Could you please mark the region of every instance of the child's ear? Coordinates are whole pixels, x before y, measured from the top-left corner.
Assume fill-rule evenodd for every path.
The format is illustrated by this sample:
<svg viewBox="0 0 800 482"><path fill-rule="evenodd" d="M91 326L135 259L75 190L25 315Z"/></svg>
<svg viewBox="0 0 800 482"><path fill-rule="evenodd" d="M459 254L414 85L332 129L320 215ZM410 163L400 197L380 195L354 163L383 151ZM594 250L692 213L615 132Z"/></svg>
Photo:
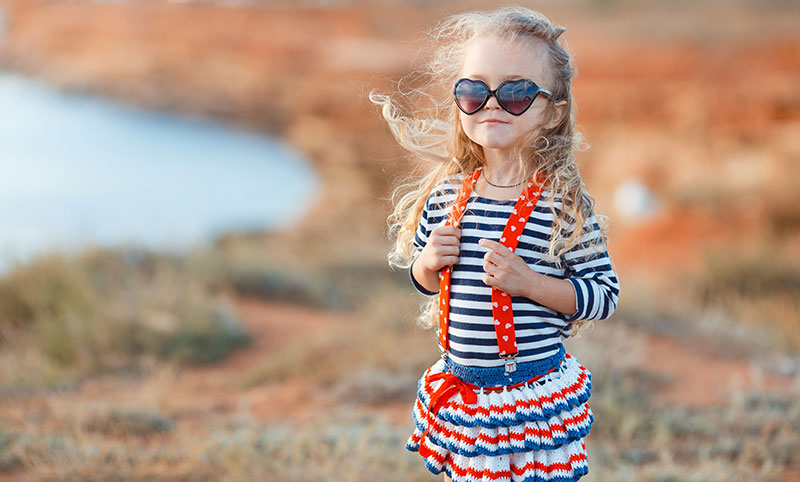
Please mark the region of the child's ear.
<svg viewBox="0 0 800 482"><path fill-rule="evenodd" d="M552 120L544 126L547 130L553 128L559 124L568 114L567 109L568 103L566 100L562 100L554 104L554 114Z"/></svg>

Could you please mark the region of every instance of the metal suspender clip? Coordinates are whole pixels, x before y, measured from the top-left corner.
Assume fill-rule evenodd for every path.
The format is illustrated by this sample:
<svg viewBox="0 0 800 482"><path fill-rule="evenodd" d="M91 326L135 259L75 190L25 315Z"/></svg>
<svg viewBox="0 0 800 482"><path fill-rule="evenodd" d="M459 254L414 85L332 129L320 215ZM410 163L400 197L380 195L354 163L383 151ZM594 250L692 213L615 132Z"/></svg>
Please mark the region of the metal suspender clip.
<svg viewBox="0 0 800 482"><path fill-rule="evenodd" d="M505 374L508 374L516 371L516 363L514 359L517 355L519 353L514 353L513 355L505 356Z"/></svg>

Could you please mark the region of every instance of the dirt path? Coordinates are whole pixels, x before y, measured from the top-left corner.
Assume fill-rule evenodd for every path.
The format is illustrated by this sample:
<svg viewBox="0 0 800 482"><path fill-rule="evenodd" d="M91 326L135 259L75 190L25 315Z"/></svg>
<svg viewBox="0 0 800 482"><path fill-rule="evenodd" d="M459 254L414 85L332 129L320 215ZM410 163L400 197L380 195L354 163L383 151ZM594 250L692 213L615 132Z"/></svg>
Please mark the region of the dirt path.
<svg viewBox="0 0 800 482"><path fill-rule="evenodd" d="M259 386L242 391L235 388L236 376L265 356L265 352L286 344L305 334L328 329L334 326L344 329L352 322L350 316L295 306L233 296L232 301L254 339L254 344L214 367L188 370L172 382L176 392L182 394L176 401L186 397L197 410L210 409L221 403L228 407L247 406L255 418L265 421L288 414L293 417L307 418L334 408L335 401L313 386L307 379L293 379L281 384ZM689 343L674 337L638 331L636 336L643 344L642 369L672 381L656 392L665 401L683 406L700 407L725 403L738 391L760 387L767 391L780 390L789 386L793 379L766 373L763 367L749 360L725 359L714 356L708 342L695 338ZM384 406L364 409L383 415L399 424L408 424L407 404L399 402ZM285 320L292 320L291 326Z"/></svg>
<svg viewBox="0 0 800 482"><path fill-rule="evenodd" d="M232 301L253 340L252 346L240 350L223 362L211 367L199 367L184 371L170 383L180 395L171 400L177 406L190 404L200 411L222 406L247 412L258 421L265 422L287 419L307 421L331 419L331 414L343 412L335 397L318 388L311 379L300 377L294 377L278 383L262 383L250 388L242 388L238 385L244 382L239 376L255 365L270 357L274 351L291 344L301 338L326 331L355 329L353 316L348 313L338 313L278 302L269 302L252 298L231 296ZM372 413L377 414L398 425L410 424L410 400L376 406L358 407L359 414Z"/></svg>
<svg viewBox="0 0 800 482"><path fill-rule="evenodd" d="M200 418L215 412L231 414L235 412L249 416L260 422L280 421L288 419L306 422L329 419L336 414L342 414L348 410L340 406L335 397L316 386L313 380L307 377L292 377L280 382L261 382L249 387L245 377L252 369L274 357L276 352L304 337L309 338L325 332L355 329L352 314L333 312L279 302L272 302L232 295L231 300L254 342L248 347L238 350L226 360L212 366L201 366L168 373L161 379L151 382L154 390L160 393L160 400L166 410L184 415L196 414ZM391 403L381 406L357 407L360 414L371 413L383 416L394 423L403 425L411 423L407 416L411 401Z"/></svg>
<svg viewBox="0 0 800 482"><path fill-rule="evenodd" d="M305 420L327 416L335 410L337 402L322 390L318 390L311 381L303 378L293 378L281 383L267 383L244 389L238 386L242 381L240 377L256 364L270 356L270 352L295 341L299 337L326 330L352 328L352 316L304 307L240 297L231 298L254 341L250 347L240 350L223 362L213 366L182 370L162 379L149 382L160 393L162 402L178 412L202 414L217 411L246 410L258 421L278 420L286 417ZM759 388L768 391L780 390L789 386L793 379L769 374L757 363L747 360L714 357L709 343L695 337L689 342L670 336L637 331L637 339L643 344L641 369L671 381L656 392L666 402L691 407L701 407L725 403L739 390ZM410 424L409 401L359 408L364 413L379 414L400 425Z"/></svg>
<svg viewBox="0 0 800 482"><path fill-rule="evenodd" d="M342 407L334 397L315 386L311 379L294 377L281 382L246 383L245 377L253 367L276 355L275 351L302 337L328 330L352 329L353 316L287 304L235 296L231 300L253 338L253 345L236 351L231 357L215 365L189 368L165 368L144 379L129 379L111 376L94 378L86 382L76 391L34 396L4 402L4 416L24 420L32 411L57 420L71 419L77 412L88 413L100 407L126 407L139 410L150 407L185 424L199 428L213 420L239 415L261 422L292 420L307 422L317 419L323 421L345 413L380 416L399 426L410 426L410 399L374 406ZM637 331L634 342L641 345L641 369L671 381L655 392L666 402L685 406L701 407L725 403L740 389L758 387L768 391L784 389L792 382L791 378L767 374L763 369L747 360L719 359L703 348L703 340L693 339L691 344L673 337Z"/></svg>

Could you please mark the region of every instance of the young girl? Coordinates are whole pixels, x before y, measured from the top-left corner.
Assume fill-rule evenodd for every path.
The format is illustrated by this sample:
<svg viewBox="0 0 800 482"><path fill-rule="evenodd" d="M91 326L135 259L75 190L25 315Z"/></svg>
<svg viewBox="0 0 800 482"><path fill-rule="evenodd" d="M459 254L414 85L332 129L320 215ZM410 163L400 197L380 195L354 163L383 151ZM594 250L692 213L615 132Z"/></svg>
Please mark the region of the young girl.
<svg viewBox="0 0 800 482"><path fill-rule="evenodd" d="M405 448L420 453L432 474L446 473L445 481L575 481L589 472L584 440L595 418L588 404L592 374L564 349L563 342L589 320L607 319L615 311L620 287L606 248L606 225L593 211L594 203L580 177L574 155L580 136L576 133L571 83L574 73L567 50L556 40L565 31L537 12L508 6L489 13L472 12L449 17L434 28L431 36L440 45L424 69L411 74L428 76L428 82L400 94L401 103L372 91L370 98L379 106L399 142L428 164L426 174L401 186L395 194L396 206L390 218L397 240L389 263L407 268L414 286L431 299L419 319L426 325L438 324L438 342L442 355L420 378L413 414L416 427ZM419 99L429 102L427 109L410 109Z"/></svg>

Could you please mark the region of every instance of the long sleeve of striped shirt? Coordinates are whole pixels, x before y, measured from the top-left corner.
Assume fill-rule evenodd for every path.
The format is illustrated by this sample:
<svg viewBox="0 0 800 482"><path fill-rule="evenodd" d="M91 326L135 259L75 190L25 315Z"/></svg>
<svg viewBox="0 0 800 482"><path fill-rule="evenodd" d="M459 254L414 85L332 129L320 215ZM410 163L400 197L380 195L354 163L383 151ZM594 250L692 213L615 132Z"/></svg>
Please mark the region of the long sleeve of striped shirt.
<svg viewBox="0 0 800 482"><path fill-rule="evenodd" d="M566 275L565 279L571 283L575 291L577 311L564 320L568 322L584 319L601 320L610 317L616 309L620 289L619 282L605 243L594 245L590 245L593 241L597 240L601 233L596 217L593 213L585 222L580 240L576 245L563 255L562 259L566 266Z"/></svg>
<svg viewBox="0 0 800 482"><path fill-rule="evenodd" d="M431 230L437 226L428 227L434 220L437 224L446 222L447 212L441 212L441 206L433 206L432 203L436 198L434 190L429 196L424 206L420 221L417 228L413 242L414 244L414 251L412 255L412 261L409 270L409 274L412 284L417 291L425 295L430 296L437 295L439 291L429 291L416 280L413 275L413 266L426 243ZM433 219L429 219L429 214L432 210L437 210L437 215ZM451 187L447 192L451 197L454 192Z"/></svg>

